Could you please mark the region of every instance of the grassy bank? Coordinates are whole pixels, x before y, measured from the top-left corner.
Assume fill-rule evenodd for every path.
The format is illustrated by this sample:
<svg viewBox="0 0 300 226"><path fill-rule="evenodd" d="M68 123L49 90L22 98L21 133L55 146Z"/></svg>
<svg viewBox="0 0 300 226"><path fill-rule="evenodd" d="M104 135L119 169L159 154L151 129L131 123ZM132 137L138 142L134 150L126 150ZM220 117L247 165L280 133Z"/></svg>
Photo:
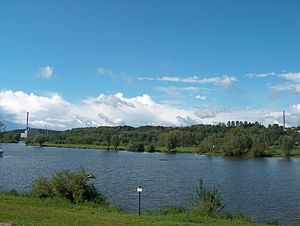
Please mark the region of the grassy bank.
<svg viewBox="0 0 300 226"><path fill-rule="evenodd" d="M87 204L75 205L63 200L55 199L43 199L43 200L31 197L0 194L0 222L11 223L14 225L92 225L108 225L106 226L117 225L123 226L130 225L153 225L157 226L180 225L218 225L223 226L228 225L257 225L250 222L245 219L221 219L209 217L205 217L191 213L144 213L140 216L136 214L122 212L114 208L106 207L94 207Z"/></svg>
<svg viewBox="0 0 300 226"><path fill-rule="evenodd" d="M68 148L92 149L106 150L108 146L99 145L79 144L60 144L46 143L42 146L47 147ZM284 157L284 154L279 146L271 146L266 150L267 156L272 157ZM195 147L177 147L171 152L178 153L199 153L199 148ZM300 146L295 146L291 152L291 157L298 158L300 158ZM158 146L160 147L155 147L155 152L160 152L169 153L166 147L162 147ZM205 153L206 155L213 156L222 156L225 154L222 152L216 152L214 153ZM128 146L118 146L118 150L128 150ZM37 144L30 144L34 146L40 146ZM110 150L113 150L112 146L111 148L110 146Z"/></svg>
<svg viewBox="0 0 300 226"><path fill-rule="evenodd" d="M107 146L102 145L84 144L58 144L50 143L46 143L42 145L45 147L49 147L66 148L75 148L86 149L90 149L107 150ZM198 148L194 147L178 147L172 152L179 153L196 153L198 152ZM155 147L155 152L168 152L167 148L166 147L162 147L158 146L160 147ZM126 146L118 146L117 150L121 150L120 151L124 150L128 150L128 147ZM34 146L39 146L39 144L32 143L29 145ZM114 150L113 147L110 147L110 150Z"/></svg>
<svg viewBox="0 0 300 226"><path fill-rule="evenodd" d="M284 155L281 148L277 146L272 146L267 149L267 154L270 154L270 156L275 157L284 157ZM300 158L300 146L296 146L296 148L295 146L291 152L291 157L293 157Z"/></svg>

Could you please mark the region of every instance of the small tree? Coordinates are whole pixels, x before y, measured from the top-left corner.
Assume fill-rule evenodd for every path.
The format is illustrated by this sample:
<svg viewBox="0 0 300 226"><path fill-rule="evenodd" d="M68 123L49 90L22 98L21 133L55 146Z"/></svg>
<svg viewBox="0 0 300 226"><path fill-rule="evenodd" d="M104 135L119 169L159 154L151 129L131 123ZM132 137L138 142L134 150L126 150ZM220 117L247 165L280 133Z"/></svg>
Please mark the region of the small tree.
<svg viewBox="0 0 300 226"><path fill-rule="evenodd" d="M106 131L104 135L105 142L107 146L107 150L110 150L111 140L112 142L112 136L111 131Z"/></svg>
<svg viewBox="0 0 300 226"><path fill-rule="evenodd" d="M286 158L290 158L291 156L291 151L293 148L295 143L294 138L288 135L284 135L281 139L282 149L284 153L285 157Z"/></svg>
<svg viewBox="0 0 300 226"><path fill-rule="evenodd" d="M33 140L31 138L27 138L25 139L25 143L28 147L29 144L33 143Z"/></svg>
<svg viewBox="0 0 300 226"><path fill-rule="evenodd" d="M226 156L241 156L245 154L250 148L251 150L252 142L252 141L248 134L248 131L244 129L238 128L233 128L228 132L227 132L224 138L222 148Z"/></svg>
<svg viewBox="0 0 300 226"><path fill-rule="evenodd" d="M119 136L117 135L113 135L112 138L112 144L114 148L114 150L117 150L120 142L119 140Z"/></svg>
<svg viewBox="0 0 300 226"><path fill-rule="evenodd" d="M216 147L219 145L219 141L220 139L214 134L212 135L207 137L203 140L199 146L199 152L202 153L211 153L219 149Z"/></svg>
<svg viewBox="0 0 300 226"><path fill-rule="evenodd" d="M166 138L165 143L166 141L165 146L166 146L168 151L172 151L171 150L176 148L178 142L177 137L177 133L175 131L171 131L167 134Z"/></svg>
<svg viewBox="0 0 300 226"><path fill-rule="evenodd" d="M48 137L46 135L42 134L37 134L35 135L33 141L34 139L34 143L38 143L40 146L41 148L45 142L48 141Z"/></svg>
<svg viewBox="0 0 300 226"><path fill-rule="evenodd" d="M254 137L252 140L253 143L252 144L251 153L252 157L262 157L266 155L265 149L266 151L266 146L265 142L262 137Z"/></svg>

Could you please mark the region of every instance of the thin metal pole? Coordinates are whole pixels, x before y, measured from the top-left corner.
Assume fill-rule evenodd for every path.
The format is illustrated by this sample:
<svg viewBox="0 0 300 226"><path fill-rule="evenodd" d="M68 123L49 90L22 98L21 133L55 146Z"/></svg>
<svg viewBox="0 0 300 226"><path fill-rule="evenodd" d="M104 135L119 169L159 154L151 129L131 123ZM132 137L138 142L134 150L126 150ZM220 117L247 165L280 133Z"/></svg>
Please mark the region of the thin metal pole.
<svg viewBox="0 0 300 226"><path fill-rule="evenodd" d="M140 212L141 202L141 192L139 192L139 214L140 216Z"/></svg>
<svg viewBox="0 0 300 226"><path fill-rule="evenodd" d="M29 120L29 112L27 112L26 126L26 129L28 133Z"/></svg>
<svg viewBox="0 0 300 226"><path fill-rule="evenodd" d="M285 111L283 111L283 128L285 131Z"/></svg>

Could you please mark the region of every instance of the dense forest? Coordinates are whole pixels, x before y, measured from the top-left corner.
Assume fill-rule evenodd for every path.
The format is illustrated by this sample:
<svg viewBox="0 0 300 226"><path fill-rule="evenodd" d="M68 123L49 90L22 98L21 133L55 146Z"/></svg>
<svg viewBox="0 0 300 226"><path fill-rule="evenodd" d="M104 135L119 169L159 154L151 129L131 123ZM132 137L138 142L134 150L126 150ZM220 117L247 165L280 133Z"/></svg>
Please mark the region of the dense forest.
<svg viewBox="0 0 300 226"><path fill-rule="evenodd" d="M41 144L47 142L50 144L72 144L105 146L106 149L118 149L121 147L133 151L157 151L174 152L179 148L185 148L194 152L212 154L219 154L227 156L248 156L257 157L270 155L267 150L280 149L287 158L291 155L291 150L300 144L300 126L286 129L276 124L265 126L257 122L253 123L237 121L231 121L226 124L224 122L217 125L206 125L200 124L187 127L144 126L136 128L128 126L77 128L61 132L56 132L48 135L40 134L36 135L33 140L27 140L27 143L35 142Z"/></svg>

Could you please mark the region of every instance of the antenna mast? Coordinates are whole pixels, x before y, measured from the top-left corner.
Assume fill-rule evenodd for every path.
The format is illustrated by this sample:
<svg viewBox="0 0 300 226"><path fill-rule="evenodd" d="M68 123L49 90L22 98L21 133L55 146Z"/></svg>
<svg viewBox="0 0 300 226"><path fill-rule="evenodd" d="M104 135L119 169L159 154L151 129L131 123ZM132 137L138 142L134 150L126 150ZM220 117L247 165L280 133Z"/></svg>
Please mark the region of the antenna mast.
<svg viewBox="0 0 300 226"><path fill-rule="evenodd" d="M29 120L29 112L27 112L27 116L26 125L26 129L28 133Z"/></svg>
<svg viewBox="0 0 300 226"><path fill-rule="evenodd" d="M283 128L285 131L285 111L283 111Z"/></svg>

